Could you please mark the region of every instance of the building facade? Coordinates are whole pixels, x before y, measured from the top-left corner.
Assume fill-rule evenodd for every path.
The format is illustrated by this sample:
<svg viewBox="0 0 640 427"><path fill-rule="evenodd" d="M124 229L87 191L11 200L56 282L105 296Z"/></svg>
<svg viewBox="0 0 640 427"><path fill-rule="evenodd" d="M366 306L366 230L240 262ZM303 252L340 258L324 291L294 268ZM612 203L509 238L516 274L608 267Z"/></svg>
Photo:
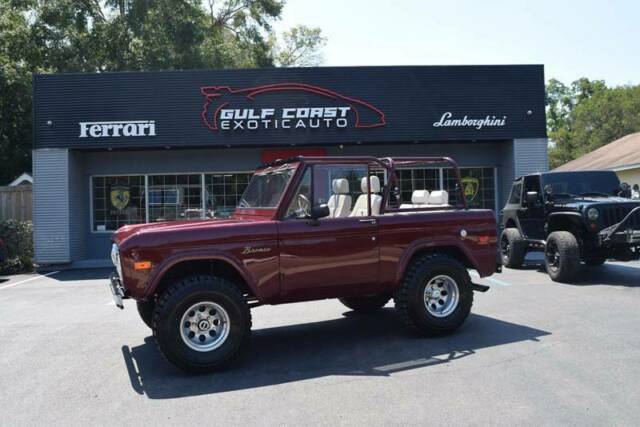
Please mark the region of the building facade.
<svg viewBox="0 0 640 427"><path fill-rule="evenodd" d="M106 264L111 234L120 226L137 223L230 216L254 169L261 162L298 155L447 156L456 160L461 168L465 193L470 206L500 211L514 177L548 169L543 67L539 65L515 66L355 67L46 75L36 75L34 81L34 223L36 263L43 264L72 264L79 267ZM414 189L452 188L455 183L448 167L411 168L399 171L402 200L409 200Z"/></svg>

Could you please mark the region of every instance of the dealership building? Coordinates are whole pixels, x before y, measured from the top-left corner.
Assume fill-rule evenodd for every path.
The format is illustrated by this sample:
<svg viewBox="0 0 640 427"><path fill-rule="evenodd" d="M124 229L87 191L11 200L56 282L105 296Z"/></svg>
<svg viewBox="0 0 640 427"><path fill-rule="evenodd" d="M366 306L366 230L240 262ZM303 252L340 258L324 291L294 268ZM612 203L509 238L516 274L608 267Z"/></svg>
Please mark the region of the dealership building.
<svg viewBox="0 0 640 427"><path fill-rule="evenodd" d="M435 156L448 156L459 162L465 195L470 206L500 211L514 177L547 169L544 71L541 65L509 66L340 67L46 75L34 76L34 150L33 154L35 259L38 264L68 264L79 267L104 265L108 259L111 234L122 225L172 220L224 217L232 213L255 167L262 162L299 155ZM455 183L450 169L443 167L400 169L399 176L402 201L410 201L413 190L443 188L451 192Z"/></svg>

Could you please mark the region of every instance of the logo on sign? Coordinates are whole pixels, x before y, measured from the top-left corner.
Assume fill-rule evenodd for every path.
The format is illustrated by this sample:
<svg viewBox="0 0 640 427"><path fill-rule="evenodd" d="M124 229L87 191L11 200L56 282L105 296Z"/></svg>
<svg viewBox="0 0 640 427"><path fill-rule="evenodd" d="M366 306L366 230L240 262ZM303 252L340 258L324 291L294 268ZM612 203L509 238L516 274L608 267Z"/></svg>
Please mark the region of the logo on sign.
<svg viewBox="0 0 640 427"><path fill-rule="evenodd" d="M116 187L112 187L110 194L110 199L111 203L116 209L121 210L125 209L128 205L130 200L130 191L129 187L121 186Z"/></svg>
<svg viewBox="0 0 640 427"><path fill-rule="evenodd" d="M209 86L200 88L205 100L201 115L204 125L212 131L245 131L279 129L316 129L339 128L373 128L386 125L385 114L373 105L358 99L346 96L318 86L298 83L281 83L241 89L235 89L225 86Z"/></svg>
<svg viewBox="0 0 640 427"><path fill-rule="evenodd" d="M111 121L89 122L79 122L80 132L79 137L83 138L92 137L90 138L119 137L139 137L148 136L146 137L156 136L155 120L144 120L142 121Z"/></svg>
<svg viewBox="0 0 640 427"><path fill-rule="evenodd" d="M471 177L463 177L462 182L465 199L469 203L474 200L478 193L479 189L479 179Z"/></svg>
<svg viewBox="0 0 640 427"><path fill-rule="evenodd" d="M507 117L498 118L495 116L490 116L488 115L484 118L470 118L466 115L461 118L453 118L453 112L445 112L441 117L439 121L433 123L433 127L472 127L478 130L480 130L485 127L501 127L505 126Z"/></svg>

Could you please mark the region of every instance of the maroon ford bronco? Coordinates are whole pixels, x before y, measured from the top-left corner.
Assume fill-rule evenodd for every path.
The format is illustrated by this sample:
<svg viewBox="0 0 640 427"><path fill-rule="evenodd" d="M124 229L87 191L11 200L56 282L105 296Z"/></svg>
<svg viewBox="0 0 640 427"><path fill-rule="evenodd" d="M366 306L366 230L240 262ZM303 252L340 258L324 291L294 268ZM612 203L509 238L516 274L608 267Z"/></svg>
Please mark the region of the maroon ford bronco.
<svg viewBox="0 0 640 427"><path fill-rule="evenodd" d="M369 312L381 309L392 297L405 325L417 333L428 336L447 334L457 329L466 319L471 309L474 291L486 291L488 287L472 283L467 269L475 269L482 278L496 271L496 222L492 210L467 209L457 165L449 158L300 157L263 166L255 172L233 215L227 219L171 222L124 226L113 237L112 256L117 272L112 275L110 285L117 306L123 308L123 298L135 298L141 318L150 327L160 350L169 361L186 370L204 372L220 367L235 357L249 338L251 326L250 308L260 305L337 298L347 307L357 312ZM396 168L420 167L443 163L453 171L457 186L450 200L447 191L422 189L413 192L411 203L400 204Z"/></svg>

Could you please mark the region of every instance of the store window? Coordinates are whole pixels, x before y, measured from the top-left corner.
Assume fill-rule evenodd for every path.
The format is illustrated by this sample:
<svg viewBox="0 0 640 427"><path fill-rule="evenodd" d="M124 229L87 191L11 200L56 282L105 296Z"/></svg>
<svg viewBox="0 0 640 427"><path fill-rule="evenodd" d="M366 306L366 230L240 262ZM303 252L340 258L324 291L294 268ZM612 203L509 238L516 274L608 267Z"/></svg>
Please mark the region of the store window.
<svg viewBox="0 0 640 427"><path fill-rule="evenodd" d="M96 231L115 231L121 226L145 222L146 217L145 204L145 178L141 175L134 176L98 177L92 178L92 192L93 196L92 209L93 222L92 229Z"/></svg>
<svg viewBox="0 0 640 427"><path fill-rule="evenodd" d="M225 174L205 174L205 186L207 206L206 209L206 218L221 217L227 217L232 214L238 204L240 199L246 188L252 175L251 173L229 173Z"/></svg>
<svg viewBox="0 0 640 427"><path fill-rule="evenodd" d="M494 168L488 167L484 168L460 168L463 190L467 203L470 208L495 209L496 194L495 193L495 185ZM449 194L449 203L455 205L459 196L459 191L456 184L457 182L453 169L447 168L443 170L444 188Z"/></svg>
<svg viewBox="0 0 640 427"><path fill-rule="evenodd" d="M149 183L149 187L148 191L149 197L149 222L154 222L202 218L202 183L200 174L183 175L152 175L148 177Z"/></svg>

